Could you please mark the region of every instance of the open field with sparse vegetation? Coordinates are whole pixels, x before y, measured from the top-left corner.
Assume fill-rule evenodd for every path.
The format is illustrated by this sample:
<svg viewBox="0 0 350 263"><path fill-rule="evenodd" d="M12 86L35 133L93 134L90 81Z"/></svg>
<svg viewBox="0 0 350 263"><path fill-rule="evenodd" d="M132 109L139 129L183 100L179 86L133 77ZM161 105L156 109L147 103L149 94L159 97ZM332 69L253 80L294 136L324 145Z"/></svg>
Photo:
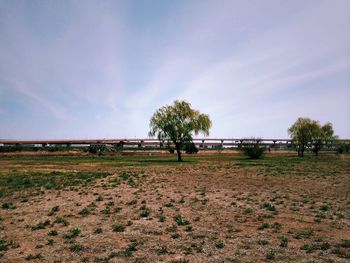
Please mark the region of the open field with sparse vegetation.
<svg viewBox="0 0 350 263"><path fill-rule="evenodd" d="M280 262L350 262L350 156L331 153L322 153L318 156L297 157L295 153L267 153L263 159L251 160L240 154L212 154L184 155L184 162L177 162L174 155L149 156L41 156L37 155L21 156L0 156L0 262L26 262L30 261L61 262Z"/></svg>

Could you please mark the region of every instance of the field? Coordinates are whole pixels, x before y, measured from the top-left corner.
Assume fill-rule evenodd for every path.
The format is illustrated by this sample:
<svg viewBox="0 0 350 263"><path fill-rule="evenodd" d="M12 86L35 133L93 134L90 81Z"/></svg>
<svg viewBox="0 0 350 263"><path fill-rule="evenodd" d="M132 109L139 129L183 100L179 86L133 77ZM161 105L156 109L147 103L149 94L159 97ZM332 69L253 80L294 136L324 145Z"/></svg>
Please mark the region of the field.
<svg viewBox="0 0 350 263"><path fill-rule="evenodd" d="M26 262L30 261L61 262L271 262L350 262L350 155L322 154L318 156L295 157L295 153L269 154L261 160L250 160L239 154L220 154L184 156L185 162L177 163L174 156L0 156L0 262Z"/></svg>

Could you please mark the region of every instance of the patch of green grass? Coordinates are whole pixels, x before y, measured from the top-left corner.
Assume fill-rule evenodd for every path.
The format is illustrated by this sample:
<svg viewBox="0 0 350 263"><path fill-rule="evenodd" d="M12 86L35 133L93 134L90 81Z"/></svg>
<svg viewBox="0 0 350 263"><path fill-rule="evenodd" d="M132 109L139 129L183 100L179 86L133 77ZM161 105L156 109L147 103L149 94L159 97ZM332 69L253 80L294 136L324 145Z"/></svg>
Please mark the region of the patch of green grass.
<svg viewBox="0 0 350 263"><path fill-rule="evenodd" d="M132 240L128 246L124 251L124 255L127 257L131 257L134 251L135 252L137 249L138 242L136 240Z"/></svg>
<svg viewBox="0 0 350 263"><path fill-rule="evenodd" d="M76 243L72 244L70 247L69 245L69 250L73 252L80 252L86 249L85 248L85 247L79 244Z"/></svg>
<svg viewBox="0 0 350 263"><path fill-rule="evenodd" d="M151 210L144 205L144 207L143 205L140 209L140 217L148 217L151 211Z"/></svg>
<svg viewBox="0 0 350 263"><path fill-rule="evenodd" d="M62 224L64 226L68 226L69 224L69 223L65 218L61 217L57 217L54 222L56 224Z"/></svg>
<svg viewBox="0 0 350 263"><path fill-rule="evenodd" d="M274 250L269 250L266 255L266 259L271 260L275 260L276 256L276 254Z"/></svg>
<svg viewBox="0 0 350 263"><path fill-rule="evenodd" d="M215 248L218 249L223 249L225 245L224 242L217 242L219 243L215 243Z"/></svg>
<svg viewBox="0 0 350 263"><path fill-rule="evenodd" d="M71 239L77 237L81 232L82 231L78 228L73 228L71 229L70 229L68 233L63 236L63 238L67 239Z"/></svg>
<svg viewBox="0 0 350 263"><path fill-rule="evenodd" d="M80 215L84 217L88 216L91 212L90 212L89 208L85 207L87 208L84 208L79 212L79 216Z"/></svg>
<svg viewBox="0 0 350 263"><path fill-rule="evenodd" d="M125 226L121 224L117 224L112 226L112 230L115 232L124 232L125 230Z"/></svg>
<svg viewBox="0 0 350 263"><path fill-rule="evenodd" d="M269 203L265 203L261 206L264 208L269 211L276 211L276 207L273 205Z"/></svg>
<svg viewBox="0 0 350 263"><path fill-rule="evenodd" d="M34 231L39 230L41 229L44 229L48 226L50 225L50 221L48 220L44 220L46 221L40 222L36 225L31 228L33 232Z"/></svg>
<svg viewBox="0 0 350 263"><path fill-rule="evenodd" d="M284 248L288 247L288 243L289 241L287 237L283 236L280 238L280 247L284 247Z"/></svg>
<svg viewBox="0 0 350 263"><path fill-rule="evenodd" d="M169 253L168 252L167 248L163 246L159 248L156 250L156 251L158 255L165 254Z"/></svg>
<svg viewBox="0 0 350 263"><path fill-rule="evenodd" d="M98 179L103 178L109 175L108 173L94 172L81 171L77 172L62 172L54 171L49 173L37 172L24 172L26 173L11 172L8 174L4 174L0 176L0 190L5 194L11 194L11 193L25 190L28 191L32 191L37 190L42 188L59 190L60 189L71 186L76 186L84 184L90 184L94 183Z"/></svg>
<svg viewBox="0 0 350 263"><path fill-rule="evenodd" d="M189 225L190 223L189 221L184 218L180 215L176 215L174 219L175 219L176 223L181 226Z"/></svg>

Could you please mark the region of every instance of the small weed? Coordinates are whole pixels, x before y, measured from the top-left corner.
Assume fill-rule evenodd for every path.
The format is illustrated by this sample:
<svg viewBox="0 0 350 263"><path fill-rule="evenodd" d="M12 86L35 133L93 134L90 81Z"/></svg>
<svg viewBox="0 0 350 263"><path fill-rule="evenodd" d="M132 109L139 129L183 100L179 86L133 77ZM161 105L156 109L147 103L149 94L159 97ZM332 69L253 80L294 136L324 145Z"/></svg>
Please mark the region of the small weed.
<svg viewBox="0 0 350 263"><path fill-rule="evenodd" d="M80 252L84 250L85 248L85 247L79 244L76 243L72 244L70 247L69 245L69 250L72 252Z"/></svg>
<svg viewBox="0 0 350 263"><path fill-rule="evenodd" d="M266 254L266 259L270 260L274 260L276 257L275 251L271 250Z"/></svg>
<svg viewBox="0 0 350 263"><path fill-rule="evenodd" d="M40 254L42 253L38 253L34 255L30 254L25 257L25 258L27 261L31 260L40 259L38 260L42 260L45 258Z"/></svg>
<svg viewBox="0 0 350 263"><path fill-rule="evenodd" d="M84 208L78 213L82 216L85 217L89 215L91 213L89 209L88 208Z"/></svg>
<svg viewBox="0 0 350 263"><path fill-rule="evenodd" d="M36 225L31 228L33 232L34 231L41 229L44 229L48 226L50 225L50 221L48 220L47 220L43 222L40 222Z"/></svg>
<svg viewBox="0 0 350 263"><path fill-rule="evenodd" d="M270 227L270 224L268 223L262 223L258 228L258 230L261 230L266 229Z"/></svg>
<svg viewBox="0 0 350 263"><path fill-rule="evenodd" d="M168 251L166 247L161 247L156 250L156 251L158 255L164 254L168 253Z"/></svg>
<svg viewBox="0 0 350 263"><path fill-rule="evenodd" d="M264 203L262 207L269 211L276 211L276 207L273 205L269 203Z"/></svg>
<svg viewBox="0 0 350 263"><path fill-rule="evenodd" d="M189 225L190 223L190 222L182 217L180 216L182 215L176 215L175 218L176 223L181 226Z"/></svg>
<svg viewBox="0 0 350 263"><path fill-rule="evenodd" d="M48 235L51 236L57 236L58 234L58 233L54 228L53 230L49 231Z"/></svg>
<svg viewBox="0 0 350 263"><path fill-rule="evenodd" d="M215 248L218 249L223 249L225 245L223 242L217 242L219 243L215 243Z"/></svg>
<svg viewBox="0 0 350 263"><path fill-rule="evenodd" d="M321 205L320 208L321 211L327 211L331 208L327 205Z"/></svg>
<svg viewBox="0 0 350 263"><path fill-rule="evenodd" d="M54 206L50 211L48 214L48 216L51 216L55 214L55 213L59 211L59 206Z"/></svg>
<svg viewBox="0 0 350 263"><path fill-rule="evenodd" d="M71 229L70 229L68 233L63 236L63 238L67 239L71 239L77 237L81 232L82 231L78 228L73 228Z"/></svg>
<svg viewBox="0 0 350 263"><path fill-rule="evenodd" d="M55 221L54 222L54 223L61 224L64 226L68 226L69 224L69 223L65 218L61 217L57 217Z"/></svg>
<svg viewBox="0 0 350 263"><path fill-rule="evenodd" d="M282 247L286 248L288 245L288 241L289 241L287 237L282 236L280 239L280 247Z"/></svg>
<svg viewBox="0 0 350 263"><path fill-rule="evenodd" d="M133 252L137 250L137 246L138 244L136 240L132 240L128 247L124 250L124 255L127 257L131 257Z"/></svg>
<svg viewBox="0 0 350 263"><path fill-rule="evenodd" d="M121 224L117 224L112 226L112 230L115 232L124 232L125 230L125 226Z"/></svg>
<svg viewBox="0 0 350 263"><path fill-rule="evenodd" d="M94 234L101 234L103 232L102 228L98 227L100 228L97 228L94 230Z"/></svg>

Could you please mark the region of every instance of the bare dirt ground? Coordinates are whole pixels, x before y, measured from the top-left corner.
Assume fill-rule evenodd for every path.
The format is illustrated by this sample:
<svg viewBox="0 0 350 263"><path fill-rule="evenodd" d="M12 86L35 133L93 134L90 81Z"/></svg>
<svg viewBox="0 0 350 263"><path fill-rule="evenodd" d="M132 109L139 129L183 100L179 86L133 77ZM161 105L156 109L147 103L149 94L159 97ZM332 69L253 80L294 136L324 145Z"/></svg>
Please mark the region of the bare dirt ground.
<svg viewBox="0 0 350 263"><path fill-rule="evenodd" d="M38 157L0 157L0 166L0 262L24 262L33 261L56 262L349 262L350 256L350 156L322 155L318 157L308 156L303 159L288 155L270 155L261 160L251 161L237 154L194 156L185 156L186 162L179 164L172 161L172 157Z"/></svg>

